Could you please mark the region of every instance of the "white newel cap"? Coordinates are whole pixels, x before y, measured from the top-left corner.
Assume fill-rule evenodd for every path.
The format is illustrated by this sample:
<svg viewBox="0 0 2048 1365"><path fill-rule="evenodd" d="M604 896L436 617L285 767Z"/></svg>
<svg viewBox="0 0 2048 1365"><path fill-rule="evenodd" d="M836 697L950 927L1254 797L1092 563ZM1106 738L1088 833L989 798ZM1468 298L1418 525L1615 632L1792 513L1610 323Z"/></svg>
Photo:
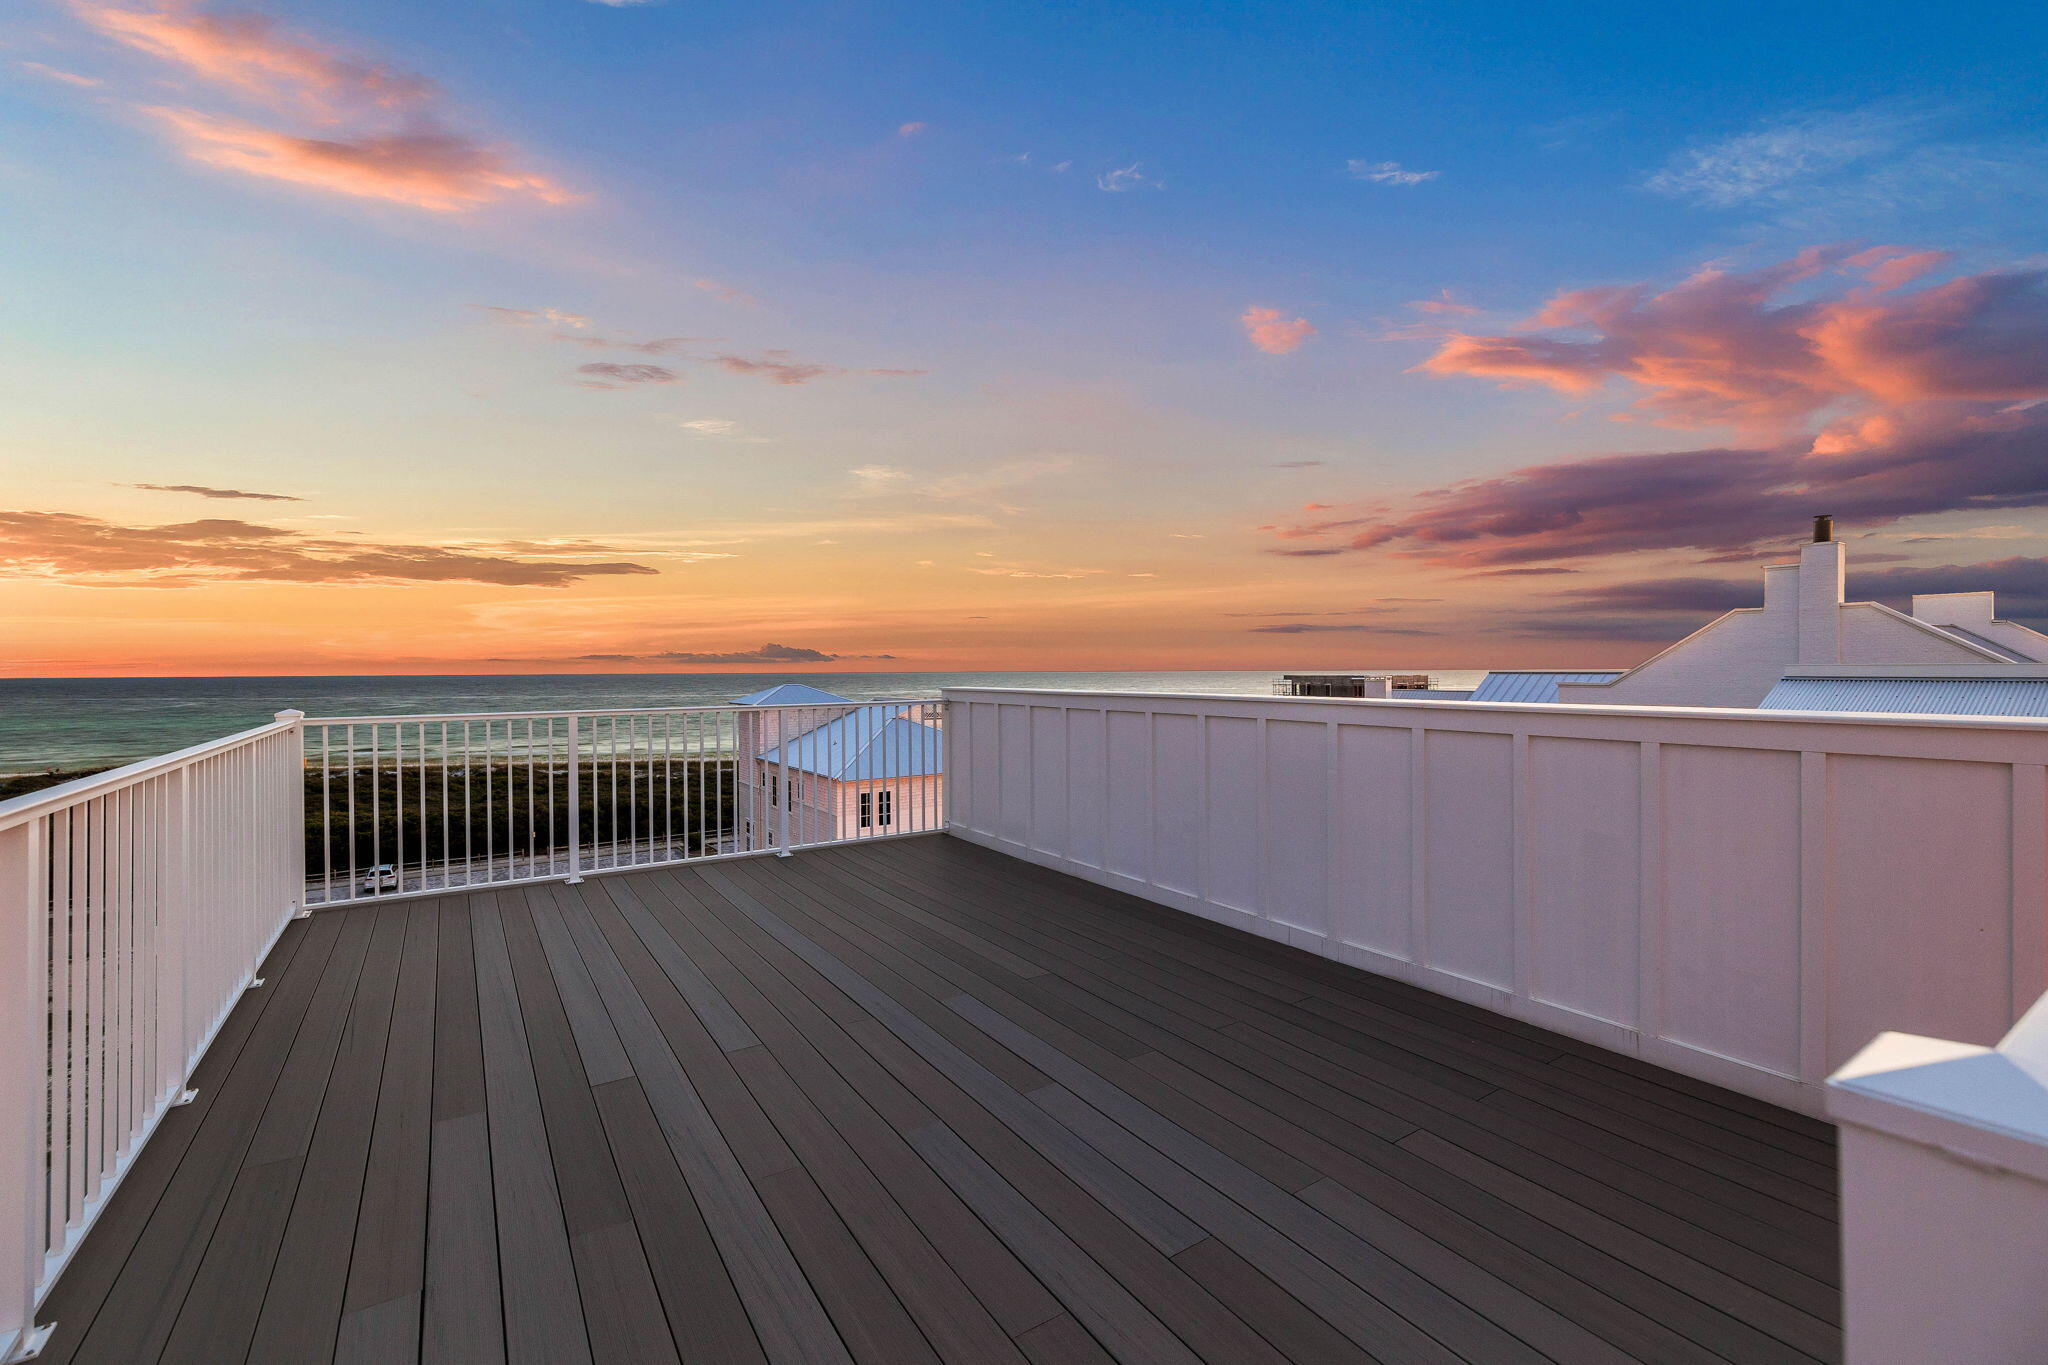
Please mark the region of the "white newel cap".
<svg viewBox="0 0 2048 1365"><path fill-rule="evenodd" d="M295 709L284 709L275 713L275 720L284 723L293 723L302 721L307 717L305 712Z"/></svg>
<svg viewBox="0 0 2048 1365"><path fill-rule="evenodd" d="M1995 1049L1899 1033L1882 1033L1828 1079L1828 1112L1834 1119L1933 1147L1963 1159L2000 1168L2048 1183L2048 996L2020 1020Z"/></svg>

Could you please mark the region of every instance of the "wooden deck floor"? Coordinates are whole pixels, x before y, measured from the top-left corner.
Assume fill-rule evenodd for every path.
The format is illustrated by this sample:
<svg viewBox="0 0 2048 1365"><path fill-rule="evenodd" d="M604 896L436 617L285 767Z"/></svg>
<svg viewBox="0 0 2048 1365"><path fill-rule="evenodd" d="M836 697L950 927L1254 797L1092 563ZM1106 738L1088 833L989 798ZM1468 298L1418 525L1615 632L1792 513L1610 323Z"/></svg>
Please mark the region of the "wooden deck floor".
<svg viewBox="0 0 2048 1365"><path fill-rule="evenodd" d="M47 1304L53 1362L660 1362L1281 1362L1803 1362L1837 1355L1833 1143L1827 1126L1504 1019L950 840L931 838L322 913L291 928L200 1069L197 1101L170 1116Z"/></svg>

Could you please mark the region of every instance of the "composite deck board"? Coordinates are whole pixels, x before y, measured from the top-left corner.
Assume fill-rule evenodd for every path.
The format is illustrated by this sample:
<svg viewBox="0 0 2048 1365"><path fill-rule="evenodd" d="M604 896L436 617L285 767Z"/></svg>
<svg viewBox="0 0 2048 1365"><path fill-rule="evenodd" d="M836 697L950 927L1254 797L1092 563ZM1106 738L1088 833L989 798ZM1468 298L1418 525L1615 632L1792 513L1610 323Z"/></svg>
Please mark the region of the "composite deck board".
<svg viewBox="0 0 2048 1365"><path fill-rule="evenodd" d="M759 1365L1091 1365L1096 1362L1544 1362L1802 1365L1838 1359L1833 1133L1826 1125L1498 1015L953 840L926 837L338 909L290 926L192 1078L200 1098L167 1116L43 1308L57 1326L45 1358L69 1364L583 1361Z"/></svg>

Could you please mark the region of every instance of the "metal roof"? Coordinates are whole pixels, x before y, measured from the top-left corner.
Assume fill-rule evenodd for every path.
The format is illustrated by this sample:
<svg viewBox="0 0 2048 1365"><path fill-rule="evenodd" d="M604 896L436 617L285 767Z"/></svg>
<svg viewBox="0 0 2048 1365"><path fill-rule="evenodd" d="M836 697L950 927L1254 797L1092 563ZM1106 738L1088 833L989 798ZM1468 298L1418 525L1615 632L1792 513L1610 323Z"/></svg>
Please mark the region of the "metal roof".
<svg viewBox="0 0 2048 1365"><path fill-rule="evenodd" d="M1490 671L1469 697L1472 702L1533 702L1554 703L1558 701L1558 684L1563 683L1605 683L1619 676L1623 670L1579 671L1510 671Z"/></svg>
<svg viewBox="0 0 2048 1365"><path fill-rule="evenodd" d="M2009 646L2002 644L1959 626L1944 624L1938 628L1989 651L2010 662L2034 662L2026 656L2017 652Z"/></svg>
<svg viewBox="0 0 2048 1365"><path fill-rule="evenodd" d="M828 704L844 704L851 700L802 683L785 683L772 686L733 700L734 705L755 706Z"/></svg>
<svg viewBox="0 0 2048 1365"><path fill-rule="evenodd" d="M2048 679L1957 679L1788 677L1780 680L1759 705L1766 710L2048 717Z"/></svg>
<svg viewBox="0 0 2048 1365"><path fill-rule="evenodd" d="M931 776L943 771L943 737L936 727L906 718L906 706L865 705L758 755L765 762L843 782Z"/></svg>

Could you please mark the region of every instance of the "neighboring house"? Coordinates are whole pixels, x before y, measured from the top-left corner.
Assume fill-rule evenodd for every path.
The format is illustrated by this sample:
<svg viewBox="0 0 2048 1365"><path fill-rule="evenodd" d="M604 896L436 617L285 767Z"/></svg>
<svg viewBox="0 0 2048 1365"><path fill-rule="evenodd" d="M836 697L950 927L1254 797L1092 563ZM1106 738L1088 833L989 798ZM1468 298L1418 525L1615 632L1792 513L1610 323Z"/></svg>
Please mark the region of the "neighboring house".
<svg viewBox="0 0 2048 1365"><path fill-rule="evenodd" d="M1885 669L1895 678L1941 679L1950 669L1966 669L1975 681L2047 677L2048 671L2028 666L2048 659L2048 636L1996 617L1993 593L1987 591L1914 596L1909 614L1876 603L1845 600L1846 546L1833 538L1831 519L1817 517L1815 539L1801 548L1797 562L1765 568L1762 606L1732 610L1639 665L1603 681L1556 681L1556 702L1757 708L1785 682L1811 680L1833 670Z"/></svg>
<svg viewBox="0 0 2048 1365"><path fill-rule="evenodd" d="M739 852L943 828L943 742L937 703L861 704L804 684L783 684L734 700L737 706L762 709L739 713L737 797Z"/></svg>

